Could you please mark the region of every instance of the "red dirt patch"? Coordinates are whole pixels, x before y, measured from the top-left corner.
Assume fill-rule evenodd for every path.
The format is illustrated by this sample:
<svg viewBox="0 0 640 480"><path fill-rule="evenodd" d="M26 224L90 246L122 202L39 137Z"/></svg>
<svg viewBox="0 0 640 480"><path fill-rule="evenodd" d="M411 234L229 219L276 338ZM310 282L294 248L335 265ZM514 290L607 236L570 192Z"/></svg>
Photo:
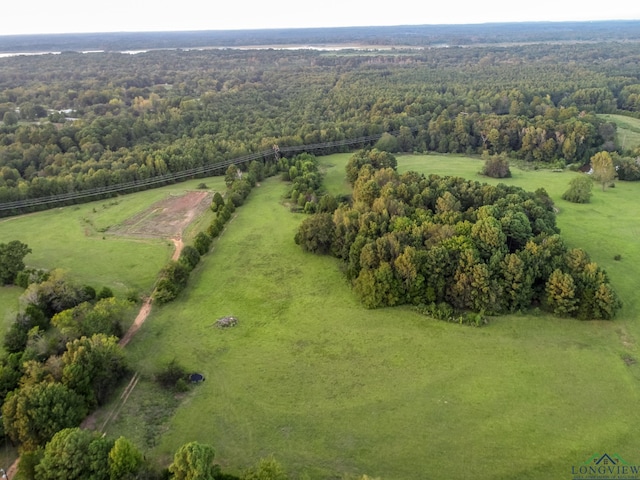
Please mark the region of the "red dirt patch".
<svg viewBox="0 0 640 480"><path fill-rule="evenodd" d="M212 196L210 192L195 191L179 196L171 196L154 204L147 209L126 220L121 224L110 228L108 232L114 234L132 236L171 238L180 238L183 231L194 219L209 207Z"/></svg>

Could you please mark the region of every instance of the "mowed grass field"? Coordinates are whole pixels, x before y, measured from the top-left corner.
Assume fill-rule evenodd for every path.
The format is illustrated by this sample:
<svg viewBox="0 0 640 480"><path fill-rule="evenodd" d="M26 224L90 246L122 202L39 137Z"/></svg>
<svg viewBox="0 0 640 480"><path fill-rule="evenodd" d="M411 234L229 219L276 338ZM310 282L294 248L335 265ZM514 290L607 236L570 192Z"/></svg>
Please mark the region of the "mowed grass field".
<svg viewBox="0 0 640 480"><path fill-rule="evenodd" d="M640 184L625 183L603 192L595 188L592 204L574 205L559 199L574 174L513 169L512 183L531 189L545 187L559 207L558 222L570 246L582 246L607 269L626 306L614 322L587 322L549 317L540 313L492 318L490 325L479 329L440 322L417 315L410 307L366 311L355 298L335 259L303 253L292 239L304 215L291 213L281 202L287 186L274 177L256 188L190 278L190 285L175 303L156 308L126 350L143 378L106 432L114 436L125 435L149 449L148 455L168 464L177 447L192 440L213 444L218 462L234 474L272 453L295 478L335 479L364 473L384 479L536 479L571 478L572 469L597 453L617 454L630 463L640 462L636 430L640 427L640 378L637 347L639 306L635 298L640 276L636 201ZM399 168L488 180L477 175L482 163L462 156L399 156ZM206 376L206 381L180 397L161 395L149 378L172 359ZM327 188L333 193L346 193L343 175L347 154L324 157ZM215 320L225 315L236 315L240 325L227 331L213 327Z"/></svg>
<svg viewBox="0 0 640 480"><path fill-rule="evenodd" d="M121 222L170 195L179 195L196 189L198 184L204 182L212 189L224 189L224 180L220 178L194 180L134 194L20 216L0 219L0 244L19 239L33 250L25 259L26 266L47 269L59 268L66 271L71 279L79 284L92 286L98 291L104 286L108 286L118 295L123 295L129 291L136 291L142 294L149 294L160 269L170 259L174 249L173 243L168 239L129 237L116 236L108 233L108 228ZM22 290L14 287L0 287L0 312L7 327L13 319ZM189 240L193 227L185 234L185 241ZM211 219L204 215L200 223ZM1 328L0 339L7 329Z"/></svg>

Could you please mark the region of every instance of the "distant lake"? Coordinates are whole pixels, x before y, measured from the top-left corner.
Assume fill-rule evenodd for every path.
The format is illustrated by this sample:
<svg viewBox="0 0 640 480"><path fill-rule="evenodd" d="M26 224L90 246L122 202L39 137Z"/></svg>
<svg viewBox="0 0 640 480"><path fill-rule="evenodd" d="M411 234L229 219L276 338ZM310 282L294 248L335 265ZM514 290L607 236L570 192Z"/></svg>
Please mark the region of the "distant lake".
<svg viewBox="0 0 640 480"><path fill-rule="evenodd" d="M141 53L146 53L152 50L182 50L186 51L225 50L305 50L328 51L353 50L369 51L374 50L409 49L416 50L424 47L406 46L397 45L393 46L347 44L325 45L306 45L302 44L294 45L286 45L256 45L234 46L219 46L199 47L150 49L128 50L117 51L118 53L135 55ZM19 56L24 56L47 55L47 54L58 55L62 53L61 51L42 51L38 52L10 52L0 53L0 58L5 58ZM105 53L105 50L88 50L79 52L83 54L100 53Z"/></svg>

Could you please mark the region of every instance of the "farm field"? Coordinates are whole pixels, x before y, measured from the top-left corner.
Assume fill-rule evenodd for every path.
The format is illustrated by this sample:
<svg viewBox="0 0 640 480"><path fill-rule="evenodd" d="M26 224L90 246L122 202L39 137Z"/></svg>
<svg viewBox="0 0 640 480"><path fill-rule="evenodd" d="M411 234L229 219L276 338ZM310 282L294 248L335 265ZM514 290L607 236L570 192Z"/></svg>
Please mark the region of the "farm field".
<svg viewBox="0 0 640 480"><path fill-rule="evenodd" d="M559 227L570 246L583 246L608 272L625 305L614 322L586 322L548 317L539 312L493 318L489 326L478 329L440 322L416 314L410 307L366 311L357 301L334 259L304 253L292 240L303 215L291 213L281 202L287 186L274 177L255 189L191 277L188 289L173 303L156 309L126 349L143 378L116 419L107 425L107 434L127 436L149 450L149 455L167 464L180 444L194 440L214 445L217 462L235 474L272 453L295 478L325 479L364 473L387 480L438 478L570 478L572 465L580 465L597 453L617 454L630 463L640 462L635 433L640 424L640 367L636 364L639 308L634 294L638 287L640 251L636 245L638 216L634 207L640 184L622 183L604 193L595 187L592 203L578 206L559 199L574 173L512 169L514 176L507 181L532 190L544 186L557 203ZM477 175L482 162L453 155L399 156L399 169L455 175L495 182ZM206 376L206 381L182 396L159 395L149 378L172 359ZM343 175L348 153L323 158L330 193L345 193ZM236 315L240 325L227 331L213 327L215 320L225 315ZM99 424L106 418L109 408L97 415Z"/></svg>
<svg viewBox="0 0 640 480"><path fill-rule="evenodd" d="M640 146L640 119L635 118L622 115L610 114L602 114L598 115L608 121L612 121L617 124L616 142L620 145L623 150L630 150Z"/></svg>

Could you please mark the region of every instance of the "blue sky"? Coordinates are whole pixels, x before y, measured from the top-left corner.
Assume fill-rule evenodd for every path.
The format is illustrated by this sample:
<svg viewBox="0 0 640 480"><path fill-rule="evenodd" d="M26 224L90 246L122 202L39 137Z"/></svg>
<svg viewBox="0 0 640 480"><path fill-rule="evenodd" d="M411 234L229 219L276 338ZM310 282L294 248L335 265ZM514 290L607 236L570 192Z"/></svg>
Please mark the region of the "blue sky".
<svg viewBox="0 0 640 480"><path fill-rule="evenodd" d="M0 35L41 33L190 30L200 30L381 25L452 24L522 21L547 21L629 19L640 19L640 0L617 0L611 3L568 0L443 0L420 0L398 2L374 0L322 0L317 2L286 0L209 0L182 0L170 2L163 0L112 0L100 3L83 0L34 0L24 2L6 1L1 10Z"/></svg>

